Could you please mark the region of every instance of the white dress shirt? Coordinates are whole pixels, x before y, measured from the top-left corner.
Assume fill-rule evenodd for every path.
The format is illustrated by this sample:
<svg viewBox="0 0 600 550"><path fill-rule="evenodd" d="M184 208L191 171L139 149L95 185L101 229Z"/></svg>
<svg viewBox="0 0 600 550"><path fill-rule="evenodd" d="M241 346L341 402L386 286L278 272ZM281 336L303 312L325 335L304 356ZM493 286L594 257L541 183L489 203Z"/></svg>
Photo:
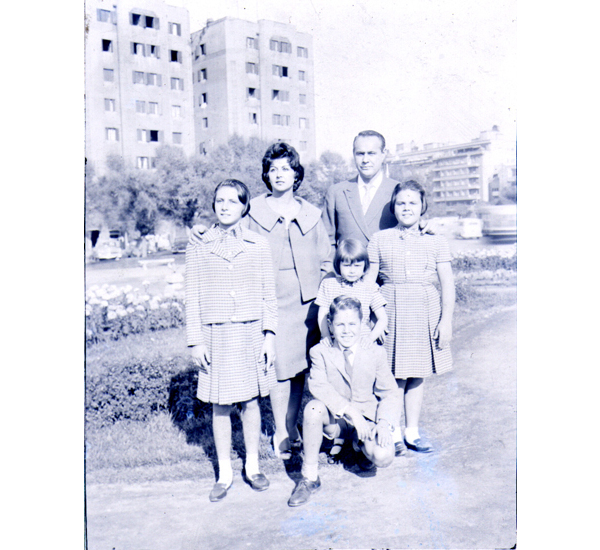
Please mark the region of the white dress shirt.
<svg viewBox="0 0 600 550"><path fill-rule="evenodd" d="M365 215L377 190L381 184L383 179L383 174L381 170L367 183L363 180L360 174L358 174L358 180L357 180L360 198L363 211Z"/></svg>

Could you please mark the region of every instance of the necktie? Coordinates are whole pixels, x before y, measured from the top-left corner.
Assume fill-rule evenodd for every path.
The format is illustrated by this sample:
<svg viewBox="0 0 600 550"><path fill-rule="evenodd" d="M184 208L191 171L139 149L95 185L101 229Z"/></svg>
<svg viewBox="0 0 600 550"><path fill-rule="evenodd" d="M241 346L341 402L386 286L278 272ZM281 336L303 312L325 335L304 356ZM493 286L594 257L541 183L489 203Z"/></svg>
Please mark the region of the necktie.
<svg viewBox="0 0 600 550"><path fill-rule="evenodd" d="M349 349L344 349L343 352L344 355L345 369L349 377L353 376L352 375L352 366L350 362L350 356L353 352Z"/></svg>
<svg viewBox="0 0 600 550"><path fill-rule="evenodd" d="M365 190L362 203L363 214L366 214L367 211L371 201L371 195L373 186L370 183L365 185Z"/></svg>

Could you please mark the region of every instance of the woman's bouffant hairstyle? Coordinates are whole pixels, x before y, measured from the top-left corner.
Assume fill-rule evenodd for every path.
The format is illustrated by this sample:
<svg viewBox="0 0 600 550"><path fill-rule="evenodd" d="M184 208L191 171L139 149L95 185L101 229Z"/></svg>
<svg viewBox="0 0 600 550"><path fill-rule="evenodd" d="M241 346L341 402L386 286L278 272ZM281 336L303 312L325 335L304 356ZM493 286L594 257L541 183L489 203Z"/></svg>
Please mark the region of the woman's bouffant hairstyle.
<svg viewBox="0 0 600 550"><path fill-rule="evenodd" d="M345 261L352 262L365 261L364 272L365 274L369 269L370 264L369 257L367 250L363 243L359 240L350 238L341 241L337 247L333 263L334 269L337 275L341 275L340 268L340 264Z"/></svg>
<svg viewBox="0 0 600 550"><path fill-rule="evenodd" d="M215 212L215 202L217 193L220 188L225 187L231 187L237 190L239 200L245 207L242 214L242 217L246 216L250 210L250 192L247 186L242 182L238 180L234 179L227 179L220 182L216 187L213 195L212 208Z"/></svg>
<svg viewBox="0 0 600 550"><path fill-rule="evenodd" d="M401 191L406 190L412 190L420 194L422 206L421 211L421 215L425 214L427 210L428 206L426 198L426 194L425 190L422 185L417 182L413 180L408 180L408 181L399 183L396 185L392 193L390 201L390 210L392 214L395 214L395 205L397 196Z"/></svg>
<svg viewBox="0 0 600 550"><path fill-rule="evenodd" d="M360 301L354 298L343 295L340 295L333 300L330 306L327 318L330 323L332 323L337 313L344 310L353 310L357 312L360 320L362 321L362 312L361 305Z"/></svg>
<svg viewBox="0 0 600 550"><path fill-rule="evenodd" d="M284 142L276 142L269 147L265 153L262 160L262 179L269 191L272 191L272 187L269 181L268 175L271 165L274 160L283 158L288 160L290 166L295 173L293 188L294 193L299 188L303 180L304 174L304 169L300 162L300 157L294 147Z"/></svg>

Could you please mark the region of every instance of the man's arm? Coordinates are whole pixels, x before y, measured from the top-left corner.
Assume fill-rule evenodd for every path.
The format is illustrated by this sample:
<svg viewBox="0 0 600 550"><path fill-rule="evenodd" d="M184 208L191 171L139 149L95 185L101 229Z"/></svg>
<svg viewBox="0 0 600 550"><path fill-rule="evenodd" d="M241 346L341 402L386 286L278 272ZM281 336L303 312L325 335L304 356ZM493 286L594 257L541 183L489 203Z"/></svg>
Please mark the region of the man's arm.
<svg viewBox="0 0 600 550"><path fill-rule="evenodd" d="M322 214L322 219L328 234L331 245L335 247L336 241L336 223L335 200L335 195L334 184L329 187L326 195L325 202Z"/></svg>

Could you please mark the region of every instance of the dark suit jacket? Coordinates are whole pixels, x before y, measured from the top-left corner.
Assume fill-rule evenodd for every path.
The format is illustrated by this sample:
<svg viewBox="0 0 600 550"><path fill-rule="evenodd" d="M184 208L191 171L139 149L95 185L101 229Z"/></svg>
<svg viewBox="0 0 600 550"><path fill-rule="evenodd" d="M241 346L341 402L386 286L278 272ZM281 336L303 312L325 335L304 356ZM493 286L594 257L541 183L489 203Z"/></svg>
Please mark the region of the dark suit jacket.
<svg viewBox="0 0 600 550"><path fill-rule="evenodd" d="M323 212L323 220L331 241L335 245L344 239L355 238L367 245L373 233L385 229L397 226L397 220L389 208L390 197L397 182L384 176L380 186L373 198L366 215L363 214L358 187L358 176L348 181L335 184L328 189Z"/></svg>
<svg viewBox="0 0 600 550"><path fill-rule="evenodd" d="M337 346L330 347L323 344L318 344L310 349L311 368L307 386L314 398L324 403L330 412L336 416L347 404L353 405L367 418L375 422L384 418L392 425L397 425L400 413L401 400L396 381L391 371L384 348L375 344L364 350L359 345L354 359L351 379L346 372L343 353Z"/></svg>

